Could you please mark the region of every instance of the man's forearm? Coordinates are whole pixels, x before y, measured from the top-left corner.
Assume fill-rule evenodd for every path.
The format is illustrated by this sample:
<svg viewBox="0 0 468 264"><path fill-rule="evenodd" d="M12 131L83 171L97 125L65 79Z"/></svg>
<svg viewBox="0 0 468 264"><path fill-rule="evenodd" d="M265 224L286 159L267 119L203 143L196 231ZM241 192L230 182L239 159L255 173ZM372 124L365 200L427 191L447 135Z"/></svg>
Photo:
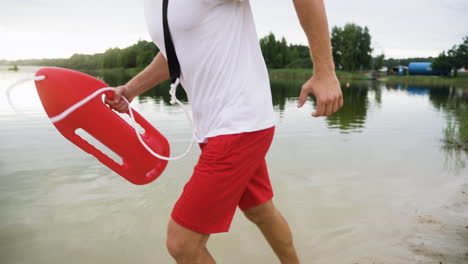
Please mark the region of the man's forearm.
<svg viewBox="0 0 468 264"><path fill-rule="evenodd" d="M314 65L314 74L320 76L334 74L335 66L333 60L331 49L331 44L326 13L324 5L324 0L294 0L294 5L302 27L308 39Z"/></svg>
<svg viewBox="0 0 468 264"><path fill-rule="evenodd" d="M155 57L151 63L141 72L129 81L127 84L130 90L129 92L134 96L137 96L144 92L148 90L169 78L169 72L167 62L163 55L159 52Z"/></svg>

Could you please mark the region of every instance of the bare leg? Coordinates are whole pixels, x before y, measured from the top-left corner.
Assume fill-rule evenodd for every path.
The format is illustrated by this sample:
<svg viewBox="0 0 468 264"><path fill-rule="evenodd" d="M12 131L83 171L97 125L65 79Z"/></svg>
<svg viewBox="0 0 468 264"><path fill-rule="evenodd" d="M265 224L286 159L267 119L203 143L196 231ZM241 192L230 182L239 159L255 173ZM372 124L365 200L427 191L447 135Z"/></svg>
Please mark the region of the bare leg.
<svg viewBox="0 0 468 264"><path fill-rule="evenodd" d="M293 244L292 235L289 227L286 221L279 211L275 207L271 200L263 204L249 209L243 212L247 218L257 225L272 248L280 260L282 264L298 264L300 262Z"/></svg>
<svg viewBox="0 0 468 264"><path fill-rule="evenodd" d="M174 221L171 218L168 225L167 242L167 247L170 254L175 259L178 264L215 264L214 260L206 248L206 244L209 238L209 234L201 234L188 229L178 224Z"/></svg>

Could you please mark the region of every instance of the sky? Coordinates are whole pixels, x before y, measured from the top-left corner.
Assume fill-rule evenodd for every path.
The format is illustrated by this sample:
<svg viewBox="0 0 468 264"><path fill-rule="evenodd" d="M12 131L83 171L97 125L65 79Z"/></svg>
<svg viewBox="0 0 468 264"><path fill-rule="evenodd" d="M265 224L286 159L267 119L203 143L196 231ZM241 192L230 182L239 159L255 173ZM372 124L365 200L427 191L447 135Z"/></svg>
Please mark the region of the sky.
<svg viewBox="0 0 468 264"><path fill-rule="evenodd" d="M66 58L75 53L91 54L103 52L108 48L129 46L140 40L149 40L143 13L143 0L0 0L0 58L9 60L33 58ZM375 55L383 53L389 58L399 58L437 56L441 52L450 48L455 44L461 43L463 37L468 35L468 0L325 0L329 26L344 26L347 22L369 27ZM297 19L292 0L250 0L255 18L258 33L260 38L271 32L280 37L284 36L289 43L300 44L307 44L307 40Z"/></svg>

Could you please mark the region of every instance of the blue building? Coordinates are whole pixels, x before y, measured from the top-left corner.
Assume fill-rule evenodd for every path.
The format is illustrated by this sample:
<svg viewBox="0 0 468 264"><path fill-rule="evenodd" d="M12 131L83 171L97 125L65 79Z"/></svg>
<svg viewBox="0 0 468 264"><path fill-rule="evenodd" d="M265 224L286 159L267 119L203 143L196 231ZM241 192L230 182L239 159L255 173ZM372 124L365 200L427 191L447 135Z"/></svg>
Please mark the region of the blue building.
<svg viewBox="0 0 468 264"><path fill-rule="evenodd" d="M436 71L432 70L432 62L411 62L408 66L408 71L410 75L449 75L451 71Z"/></svg>

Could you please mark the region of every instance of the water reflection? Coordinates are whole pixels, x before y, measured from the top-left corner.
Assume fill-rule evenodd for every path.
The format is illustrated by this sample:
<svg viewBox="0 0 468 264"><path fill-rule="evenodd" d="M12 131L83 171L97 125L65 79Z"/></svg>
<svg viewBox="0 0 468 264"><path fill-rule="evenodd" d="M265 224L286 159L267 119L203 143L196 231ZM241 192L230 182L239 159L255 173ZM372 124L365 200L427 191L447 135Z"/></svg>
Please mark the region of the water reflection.
<svg viewBox="0 0 468 264"><path fill-rule="evenodd" d="M459 148L455 148L445 145L442 148L444 155L445 159L444 160L444 169L454 174L460 174L461 171L466 168L466 165L468 161L467 156L467 152Z"/></svg>
<svg viewBox="0 0 468 264"><path fill-rule="evenodd" d="M334 129L339 129L342 133L361 132L363 131L369 106L369 99L368 94L369 88L367 85L360 83L362 84L352 84L348 87L344 86L342 88L344 103L343 107L337 112L333 115L326 117L327 121L328 127Z"/></svg>
<svg viewBox="0 0 468 264"><path fill-rule="evenodd" d="M93 70L93 69L84 71L88 74L95 76L105 81L109 86L113 86L114 87L120 85L129 81L136 73L134 72L130 72L127 70L123 68L116 68L112 69L97 69Z"/></svg>
<svg viewBox="0 0 468 264"><path fill-rule="evenodd" d="M463 152L468 153L468 89L463 89L452 87L440 87L429 90L429 98L434 107L439 111L445 114L446 125L443 132L444 138L443 138L445 157L446 157L445 164L448 169L453 169L457 171L462 168L466 168L466 163L465 156Z"/></svg>
<svg viewBox="0 0 468 264"><path fill-rule="evenodd" d="M421 96L427 95L430 89L428 87L415 85L409 85L406 89L408 94L410 95L414 95Z"/></svg>
<svg viewBox="0 0 468 264"><path fill-rule="evenodd" d="M280 113L284 112L287 102L290 101L297 104L297 98L299 94L304 81L299 80L283 80L273 79L271 81L272 99L273 105L279 109ZM315 100L314 103L315 105Z"/></svg>
<svg viewBox="0 0 468 264"><path fill-rule="evenodd" d="M375 252L375 263L399 263L403 260L420 259L435 262L465 263L468 192L466 181L468 159L463 150L444 145L444 125L452 124L451 135L466 134L468 90L457 87L390 85L376 82L353 82L343 88L345 107L332 117L312 118L308 115L315 103L312 99L303 109L296 109L297 97L303 81L284 81L272 80L272 90L275 113L279 118L277 136L268 157L272 179L278 198L278 204L291 219L292 228L304 231L297 233L298 245L306 261L313 260L317 263L368 263L367 252ZM81 255L80 263L125 263L136 262L170 263L169 256L162 250L154 250L155 245L164 250L165 222L174 202L191 174L200 151L194 151L183 161L170 163L163 178L148 186L133 187L91 157L67 142L55 129L43 112L33 117L33 122L18 117L9 107L4 97L0 94L0 207L2 214L0 233L9 242L0 247L0 254L5 263L68 263L70 255ZM134 105L140 112L167 135L176 153L183 151L186 145L188 123L178 107L169 107L168 82L136 98ZM274 263L258 251L265 245L241 216L234 218L233 227L246 244L234 239L214 238L213 248L226 263ZM33 110L42 109L31 82L15 89L14 100L19 109ZM0 87L6 87L18 79L29 76L34 72L3 73L0 68ZM113 87L123 83L129 78L126 71L119 70L123 76L98 75ZM147 254L128 254L123 240L134 244ZM235 257L225 253L232 248L237 248ZM183 90L179 89L178 96L185 102ZM123 255L105 254L107 252L123 252ZM360 247L348 247L354 243Z"/></svg>
<svg viewBox="0 0 468 264"><path fill-rule="evenodd" d="M464 89L446 86L391 84L387 84L375 82L367 82L361 81L346 84L342 82L342 88L344 99L344 106L338 112L331 116L324 118L329 129L336 129L345 134L350 133L360 133L364 131L369 109L373 107L380 107L382 103L382 93L395 91L405 93L409 96L422 97L428 97L432 105L440 111L446 112L449 116L455 120L459 133L464 139L468 139L468 127L466 117L468 116L467 107L468 89ZM297 104L297 98L304 80L295 78L287 80L283 79L271 79L272 98L273 104L279 113L281 118L289 104L292 106ZM126 82L136 73L123 69L114 69L112 70L100 70L88 73L96 76L100 76L105 82L112 86L116 86ZM142 101L153 100L170 106L169 82L165 82L161 84L141 95L138 100ZM183 102L187 102L187 95L183 89L177 89L177 97ZM311 97L311 102L315 108L316 103L315 98Z"/></svg>
<svg viewBox="0 0 468 264"><path fill-rule="evenodd" d="M143 101L146 100L151 99L155 99L164 102L164 104L169 105L170 105L170 100L171 100L169 92L170 85L170 81L166 81L149 90L139 96L139 100ZM176 91L176 95L179 100L184 103L188 102L187 96L183 88L179 86L177 90Z"/></svg>

